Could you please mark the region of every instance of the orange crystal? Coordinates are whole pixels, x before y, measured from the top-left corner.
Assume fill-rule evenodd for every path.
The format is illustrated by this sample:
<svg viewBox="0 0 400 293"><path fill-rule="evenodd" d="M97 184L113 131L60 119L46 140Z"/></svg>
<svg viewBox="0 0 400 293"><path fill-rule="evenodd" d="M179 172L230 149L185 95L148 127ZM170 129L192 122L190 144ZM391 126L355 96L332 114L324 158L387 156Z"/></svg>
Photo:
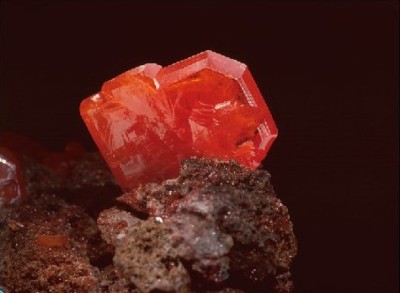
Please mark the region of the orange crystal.
<svg viewBox="0 0 400 293"><path fill-rule="evenodd" d="M93 138L120 185L125 190L129 190L143 183L156 182L178 176L180 161L193 156L210 157L226 160L232 159L249 168L256 168L267 153L277 134L277 129L269 110L251 74L246 65L211 51L206 51L164 68L155 64L147 64L128 71L105 83L100 92L82 101L80 109L81 114Z"/></svg>
<svg viewBox="0 0 400 293"><path fill-rule="evenodd" d="M41 235L36 238L38 244L43 247L48 248L63 247L67 245L69 240L68 236L64 235Z"/></svg>

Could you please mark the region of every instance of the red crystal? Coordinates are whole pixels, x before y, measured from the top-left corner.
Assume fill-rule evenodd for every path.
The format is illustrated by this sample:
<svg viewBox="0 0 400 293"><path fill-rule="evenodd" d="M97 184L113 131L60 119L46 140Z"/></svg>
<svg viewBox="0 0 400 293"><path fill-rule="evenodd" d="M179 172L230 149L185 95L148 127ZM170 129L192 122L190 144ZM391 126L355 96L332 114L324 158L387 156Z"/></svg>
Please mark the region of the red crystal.
<svg viewBox="0 0 400 293"><path fill-rule="evenodd" d="M187 59L163 68L155 64L147 64L128 71L105 83L100 92L84 100L80 108L81 114L91 134L102 154L122 188L128 190L140 184L174 177L178 175L180 161L193 156L212 157L224 160L232 159L249 168L256 168L267 153L277 134L277 129L267 106L251 74L246 65L211 51L206 51Z"/></svg>
<svg viewBox="0 0 400 293"><path fill-rule="evenodd" d="M24 198L25 194L25 187L23 183L23 178L19 164L17 159L13 153L2 147L0 147L0 208L7 204L12 204L17 202Z"/></svg>
<svg viewBox="0 0 400 293"><path fill-rule="evenodd" d="M67 245L69 239L68 236L64 235L39 235L41 236L37 236L36 240L39 245L45 248L50 248L63 247Z"/></svg>

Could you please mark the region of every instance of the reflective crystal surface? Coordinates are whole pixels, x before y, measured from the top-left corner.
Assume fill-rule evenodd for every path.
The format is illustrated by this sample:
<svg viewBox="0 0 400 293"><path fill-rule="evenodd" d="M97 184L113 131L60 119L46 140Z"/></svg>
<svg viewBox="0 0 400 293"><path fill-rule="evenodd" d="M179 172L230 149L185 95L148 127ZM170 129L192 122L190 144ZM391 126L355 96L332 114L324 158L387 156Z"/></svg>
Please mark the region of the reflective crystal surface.
<svg viewBox="0 0 400 293"><path fill-rule="evenodd" d="M256 168L267 153L277 134L277 129L269 110L249 70L246 65L211 51L206 51L164 68L155 64L146 64L126 72L109 81L105 82L100 92L84 100L80 108L81 114L93 138L120 185L123 189L128 190L144 183L172 178L178 175L180 161L193 156L216 158L223 160L234 160L249 168Z"/></svg>
<svg viewBox="0 0 400 293"><path fill-rule="evenodd" d="M1 207L7 204L11 204L15 203L19 201L24 197L25 191L25 187L23 183L22 172L19 165L17 158L9 151L6 148L0 147L0 207Z"/></svg>

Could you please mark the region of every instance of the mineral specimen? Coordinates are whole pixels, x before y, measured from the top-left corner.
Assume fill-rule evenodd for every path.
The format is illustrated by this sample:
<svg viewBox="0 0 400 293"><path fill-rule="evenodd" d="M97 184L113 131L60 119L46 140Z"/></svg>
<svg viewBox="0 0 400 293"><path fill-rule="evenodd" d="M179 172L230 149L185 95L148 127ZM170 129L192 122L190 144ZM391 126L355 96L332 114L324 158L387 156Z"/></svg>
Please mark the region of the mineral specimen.
<svg viewBox="0 0 400 293"><path fill-rule="evenodd" d="M251 74L246 65L210 51L206 51L187 59L163 68L155 64L147 64L128 71L105 83L100 92L86 99L81 103L80 112L92 136L121 187L126 191L144 183L157 182L178 176L180 162L192 156L211 157L226 160L232 159L249 168L256 168L265 156L277 134L275 123Z"/></svg>
<svg viewBox="0 0 400 293"><path fill-rule="evenodd" d="M0 253L0 292L113 292L150 293L154 292L203 293L259 293L263 292L289 293L293 288L289 266L297 252L297 244L288 212L273 190L268 172L256 168L266 154L277 134L276 126L250 73L245 65L210 51L206 51L183 61L164 68L155 64L147 64L127 72L105 83L99 93L81 102L81 113L94 139L124 192L122 196L99 154L88 154L80 144L70 142L63 152L51 153L26 140L15 137L0 146ZM19 206L9 204L23 197L25 192L30 196ZM10 145L17 156L8 151Z"/></svg>

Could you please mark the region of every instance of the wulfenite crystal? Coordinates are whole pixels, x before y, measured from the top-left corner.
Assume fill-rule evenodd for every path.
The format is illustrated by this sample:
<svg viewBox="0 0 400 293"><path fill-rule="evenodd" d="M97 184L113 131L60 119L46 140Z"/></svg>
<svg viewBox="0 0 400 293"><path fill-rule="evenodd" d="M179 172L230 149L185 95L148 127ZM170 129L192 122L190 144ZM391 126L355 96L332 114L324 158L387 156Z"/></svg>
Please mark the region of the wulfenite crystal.
<svg viewBox="0 0 400 293"><path fill-rule="evenodd" d="M23 178L22 171L20 167L17 159L12 152L0 146L0 208L8 204L12 204L18 202L25 197L25 186L23 182Z"/></svg>
<svg viewBox="0 0 400 293"><path fill-rule="evenodd" d="M232 159L249 168L256 168L267 153L277 134L277 129L269 110L251 74L246 65L211 51L206 51L166 67L162 67L156 64L146 64L130 70L111 80L104 83L100 92L86 99L81 103L80 112L93 138L120 185L126 191L140 184L176 177L179 172L179 165L182 160L192 156L213 157L222 160Z"/></svg>

